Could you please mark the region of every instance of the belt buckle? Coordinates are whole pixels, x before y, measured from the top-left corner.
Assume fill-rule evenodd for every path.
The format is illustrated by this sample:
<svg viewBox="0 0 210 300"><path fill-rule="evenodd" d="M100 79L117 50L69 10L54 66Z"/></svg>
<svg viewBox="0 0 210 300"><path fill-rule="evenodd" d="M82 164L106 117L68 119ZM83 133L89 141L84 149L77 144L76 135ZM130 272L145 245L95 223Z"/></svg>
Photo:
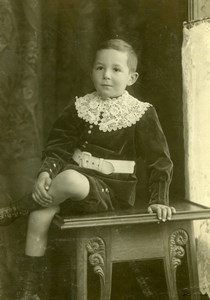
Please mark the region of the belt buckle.
<svg viewBox="0 0 210 300"><path fill-rule="evenodd" d="M83 150L82 155L79 162L79 166L81 167L88 168L89 164L90 164L90 160L92 156L92 154L88 152L84 151Z"/></svg>

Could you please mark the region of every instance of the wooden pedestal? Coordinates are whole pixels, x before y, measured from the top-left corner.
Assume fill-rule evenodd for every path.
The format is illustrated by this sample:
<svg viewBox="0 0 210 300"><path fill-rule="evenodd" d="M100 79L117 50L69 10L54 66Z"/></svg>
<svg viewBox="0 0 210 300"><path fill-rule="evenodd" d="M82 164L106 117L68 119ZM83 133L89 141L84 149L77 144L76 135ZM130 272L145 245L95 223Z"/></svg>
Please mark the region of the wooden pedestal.
<svg viewBox="0 0 210 300"><path fill-rule="evenodd" d="M133 209L128 211L112 212L95 215L67 217L56 216L54 223L61 231L58 238L64 243L65 251L72 261L72 275L69 279L69 284L71 284L71 300L87 300L87 267L89 263L100 279L100 300L111 300L112 264L118 262L148 259L163 259L165 275L170 300L178 300L177 286L176 281L176 271L182 261L183 255L187 256L189 275L189 289L192 300L199 300L198 280L195 243L192 220L210 218L210 209L193 203L188 201L173 203L177 210L177 214L173 216L172 220L167 222L158 224L156 215L145 214L146 209Z"/></svg>

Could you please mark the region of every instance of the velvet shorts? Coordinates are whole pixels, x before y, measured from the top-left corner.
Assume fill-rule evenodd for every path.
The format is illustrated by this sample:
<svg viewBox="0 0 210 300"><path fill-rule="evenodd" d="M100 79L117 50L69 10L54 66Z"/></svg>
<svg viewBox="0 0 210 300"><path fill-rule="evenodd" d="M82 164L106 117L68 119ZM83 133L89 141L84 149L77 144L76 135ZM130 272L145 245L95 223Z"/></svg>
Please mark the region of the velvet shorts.
<svg viewBox="0 0 210 300"><path fill-rule="evenodd" d="M95 175L95 171L84 168L82 168L77 165L70 164L65 167L66 168L62 171L72 169L77 171L88 179L90 187L89 193L85 199L81 200L76 200L68 199L60 205L61 209L60 214L63 215L77 215L83 214L103 212L107 211L111 211L115 209L115 199L114 194L112 190L103 180L99 178Z"/></svg>

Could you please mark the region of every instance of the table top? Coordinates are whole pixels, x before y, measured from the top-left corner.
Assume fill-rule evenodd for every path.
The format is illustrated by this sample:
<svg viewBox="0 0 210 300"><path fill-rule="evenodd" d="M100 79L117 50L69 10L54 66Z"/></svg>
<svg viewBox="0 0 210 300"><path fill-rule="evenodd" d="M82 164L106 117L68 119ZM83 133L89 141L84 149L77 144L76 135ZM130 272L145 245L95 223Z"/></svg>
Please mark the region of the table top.
<svg viewBox="0 0 210 300"><path fill-rule="evenodd" d="M147 206L145 205L140 208L136 207L126 210L120 210L102 213L84 215L64 216L56 215L54 219L54 224L61 229L79 228L92 227L104 226L123 225L133 224L148 223L157 223L158 221L157 217L155 213L151 214L147 214ZM210 208L187 200L171 201L170 205L176 208L176 214L173 215L170 222L174 221L187 220L197 220L206 219L210 218Z"/></svg>

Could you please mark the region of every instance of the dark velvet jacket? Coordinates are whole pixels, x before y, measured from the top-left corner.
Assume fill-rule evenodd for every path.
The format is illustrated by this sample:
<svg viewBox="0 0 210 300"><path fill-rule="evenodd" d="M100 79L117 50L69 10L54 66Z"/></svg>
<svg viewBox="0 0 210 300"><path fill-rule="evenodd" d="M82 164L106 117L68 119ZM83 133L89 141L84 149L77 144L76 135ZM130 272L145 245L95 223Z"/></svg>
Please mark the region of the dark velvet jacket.
<svg viewBox="0 0 210 300"><path fill-rule="evenodd" d="M75 149L78 148L83 151L90 152L93 156L110 159L131 160L137 161L140 156L145 162L147 167L150 199L149 204L156 203L169 205L169 187L171 180L173 165L170 156L168 146L154 107L150 106L142 117L132 126L109 132L104 132L100 131L98 125L92 125L80 118L78 116L74 103L67 107L57 120L49 136L48 142L43 152L43 162L39 172L47 171L53 179L59 172L65 169L71 168L72 164L77 164L71 159ZM113 191L116 198L119 203L128 203L132 206L135 202L136 186L137 183L136 170L134 174L117 174L105 175L96 171L83 168L83 172L103 179Z"/></svg>

